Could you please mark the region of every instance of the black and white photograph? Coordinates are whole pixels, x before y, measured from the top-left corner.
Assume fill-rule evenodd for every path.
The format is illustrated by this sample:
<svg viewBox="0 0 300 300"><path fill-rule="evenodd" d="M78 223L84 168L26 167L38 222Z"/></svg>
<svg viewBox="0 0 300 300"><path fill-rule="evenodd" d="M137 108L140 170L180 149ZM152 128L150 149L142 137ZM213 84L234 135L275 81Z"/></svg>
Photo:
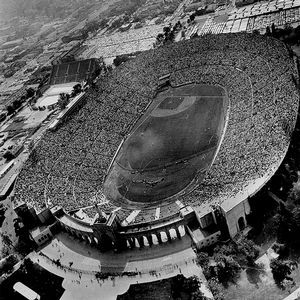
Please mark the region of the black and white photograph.
<svg viewBox="0 0 300 300"><path fill-rule="evenodd" d="M0 300L300 300L300 0L0 0Z"/></svg>

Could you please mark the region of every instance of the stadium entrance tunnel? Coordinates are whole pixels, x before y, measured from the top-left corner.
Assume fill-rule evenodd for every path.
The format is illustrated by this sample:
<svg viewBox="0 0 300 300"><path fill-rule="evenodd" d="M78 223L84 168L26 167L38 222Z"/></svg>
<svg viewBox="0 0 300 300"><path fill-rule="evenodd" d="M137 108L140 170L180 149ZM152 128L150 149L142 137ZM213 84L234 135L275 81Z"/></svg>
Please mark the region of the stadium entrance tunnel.
<svg viewBox="0 0 300 300"><path fill-rule="evenodd" d="M224 128L227 103L227 98L225 90L219 86L199 84L188 84L183 86L171 87L157 94L142 117L138 120L131 132L123 142L119 148L104 184L104 192L109 199L116 200L125 199L131 202L140 202L144 203L155 202L168 198L180 192L192 183L201 181L205 173L212 163L216 153Z"/></svg>

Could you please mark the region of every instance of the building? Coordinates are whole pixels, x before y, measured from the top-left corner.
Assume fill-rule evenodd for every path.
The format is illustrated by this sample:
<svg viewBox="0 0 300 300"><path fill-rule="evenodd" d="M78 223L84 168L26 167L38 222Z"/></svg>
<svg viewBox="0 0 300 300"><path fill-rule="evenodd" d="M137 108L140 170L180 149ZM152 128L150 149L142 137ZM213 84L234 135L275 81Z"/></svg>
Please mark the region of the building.
<svg viewBox="0 0 300 300"><path fill-rule="evenodd" d="M221 238L233 238L247 227L247 218L251 211L249 201L270 179L282 163L290 143L290 136L282 125L287 123L292 133L296 122L299 104L299 95L293 78L299 79L297 67L286 46L281 41L265 36L241 33L228 35L209 35L144 52L115 69L107 80L99 83L99 89L85 95L86 99L84 107L78 114L70 114L61 127L50 133L42 140L41 149L35 148L38 155L48 155L46 149L51 149L46 166L29 161L21 171L16 183L15 196L23 215L43 223L52 217L60 227L74 237L96 246L103 251L110 249L120 251L125 248L148 247L181 238L187 233L196 247L201 248L212 244ZM71 64L66 64L53 67L52 80L68 78ZM80 62L74 62L72 69L80 68ZM44 182L39 179L44 176L51 179ZM287 71L282 74L283 65ZM59 162L56 153L60 153Z"/></svg>

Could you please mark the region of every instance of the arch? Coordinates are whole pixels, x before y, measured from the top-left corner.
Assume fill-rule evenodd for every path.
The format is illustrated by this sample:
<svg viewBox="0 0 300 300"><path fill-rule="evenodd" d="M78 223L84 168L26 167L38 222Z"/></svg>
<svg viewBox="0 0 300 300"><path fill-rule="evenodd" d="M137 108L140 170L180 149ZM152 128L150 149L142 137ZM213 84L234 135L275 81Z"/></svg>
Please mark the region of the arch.
<svg viewBox="0 0 300 300"><path fill-rule="evenodd" d="M175 227L175 232L178 239L181 239L181 235L179 229L179 227Z"/></svg>
<svg viewBox="0 0 300 300"><path fill-rule="evenodd" d="M144 238L145 237L141 236L137 239L139 244L141 248L144 247Z"/></svg>
<svg viewBox="0 0 300 300"><path fill-rule="evenodd" d="M94 241L98 246L99 242L98 239L95 237L94 236Z"/></svg>
<svg viewBox="0 0 300 300"><path fill-rule="evenodd" d="M166 232L162 231L161 233L160 231L161 239L163 243L168 241L168 238Z"/></svg>
<svg viewBox="0 0 300 300"><path fill-rule="evenodd" d="M134 237L133 239L134 241L134 245L136 248L140 248L140 245L138 239Z"/></svg>
<svg viewBox="0 0 300 300"><path fill-rule="evenodd" d="M150 247L153 245L153 239L152 234L149 234L149 236L148 234L146 238L148 243Z"/></svg>
<svg viewBox="0 0 300 300"><path fill-rule="evenodd" d="M243 216L239 218L238 221L239 230L241 231L245 229L246 226L245 223L244 217Z"/></svg>
<svg viewBox="0 0 300 300"><path fill-rule="evenodd" d="M177 234L175 229L173 228L172 227L169 231L172 241L173 240L177 238Z"/></svg>
<svg viewBox="0 0 300 300"><path fill-rule="evenodd" d="M131 249L135 248L135 242L134 238L130 238L126 241L129 243Z"/></svg>
<svg viewBox="0 0 300 300"><path fill-rule="evenodd" d="M170 230L168 229L166 229L165 232L167 237L167 241L171 242L172 240L172 238L170 234Z"/></svg>
<svg viewBox="0 0 300 300"><path fill-rule="evenodd" d="M147 237L144 236L142 237L143 239L144 246L149 247L150 245L150 244Z"/></svg>
<svg viewBox="0 0 300 300"><path fill-rule="evenodd" d="M87 235L86 234L85 238L88 244L89 243L90 245L91 241L91 240L89 236Z"/></svg>
<svg viewBox="0 0 300 300"><path fill-rule="evenodd" d="M153 245L158 245L159 243L157 236L155 234L151 234L153 243Z"/></svg>
<svg viewBox="0 0 300 300"><path fill-rule="evenodd" d="M186 233L184 225L180 225L178 228L179 232L182 238Z"/></svg>

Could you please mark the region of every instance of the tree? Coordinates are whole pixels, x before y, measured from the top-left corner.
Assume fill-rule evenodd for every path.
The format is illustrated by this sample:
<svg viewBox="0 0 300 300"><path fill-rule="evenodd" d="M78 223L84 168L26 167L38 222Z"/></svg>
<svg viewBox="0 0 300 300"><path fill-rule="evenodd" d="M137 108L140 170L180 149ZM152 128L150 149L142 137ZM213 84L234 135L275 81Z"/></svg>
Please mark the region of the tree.
<svg viewBox="0 0 300 300"><path fill-rule="evenodd" d="M205 252L201 252L201 251L197 253L197 261L200 266L203 267L207 266L209 262L209 257L207 253Z"/></svg>
<svg viewBox="0 0 300 300"><path fill-rule="evenodd" d="M282 243L287 243L290 245L295 245L299 243L299 240L294 238L300 234L300 207L290 207L290 208L283 205L281 205L280 208L280 212L278 217L279 221L278 232L277 231L278 241Z"/></svg>
<svg viewBox="0 0 300 300"><path fill-rule="evenodd" d="M123 63L130 59L128 55L118 55L120 56L116 56L116 57L113 61L114 65L117 67Z"/></svg>
<svg viewBox="0 0 300 300"><path fill-rule="evenodd" d="M201 284L199 279L196 275L192 276L184 279L186 280L183 281L182 289L188 291L194 291L199 290Z"/></svg>
<svg viewBox="0 0 300 300"><path fill-rule="evenodd" d="M282 259L272 259L270 265L270 267L272 271L273 277L276 283L276 284L281 285L284 280L286 279L292 281L294 280L289 276L291 273L295 264L294 262L281 260Z"/></svg>
<svg viewBox="0 0 300 300"><path fill-rule="evenodd" d="M175 35L173 30L171 30L167 36L166 34L165 41L166 42L173 42L175 38Z"/></svg>
<svg viewBox="0 0 300 300"><path fill-rule="evenodd" d="M66 105L67 106L69 98L66 93L61 93L57 103L59 107L61 110L65 109Z"/></svg>
<svg viewBox="0 0 300 300"><path fill-rule="evenodd" d="M258 246L252 241L247 239L243 239L237 242L237 248L238 252L242 254L246 259L246 264L250 265L254 265L257 258L259 254L260 250Z"/></svg>
<svg viewBox="0 0 300 300"><path fill-rule="evenodd" d="M123 18L123 21L126 23L130 21L130 16L126 14L125 15Z"/></svg>
<svg viewBox="0 0 300 300"><path fill-rule="evenodd" d="M6 217L5 218L5 213L7 209L3 204L4 203L0 204L0 228L1 228L4 221Z"/></svg>
<svg viewBox="0 0 300 300"><path fill-rule="evenodd" d="M190 19L191 23L192 22L195 20L195 16L196 15L192 14L189 19Z"/></svg>
<svg viewBox="0 0 300 300"><path fill-rule="evenodd" d="M225 298L223 288L218 279L214 277L215 278L211 278L213 279L208 280L208 284L209 288L213 295L215 300L224 300Z"/></svg>
<svg viewBox="0 0 300 300"><path fill-rule="evenodd" d="M1 256L0 255L1 259L2 257L6 257L7 256L11 253L11 249L12 243L9 237L6 235L2 233L1 234L2 243Z"/></svg>
<svg viewBox="0 0 300 300"><path fill-rule="evenodd" d="M1 235L3 243L7 245L9 247L11 247L12 243L12 242L8 235L4 234Z"/></svg>
<svg viewBox="0 0 300 300"><path fill-rule="evenodd" d="M99 29L100 25L100 23L98 21L94 20L86 24L83 30L85 32L90 32L94 33L95 32Z"/></svg>
<svg viewBox="0 0 300 300"><path fill-rule="evenodd" d="M168 26L165 26L163 29L164 35L167 36L171 30L172 29Z"/></svg>
<svg viewBox="0 0 300 300"><path fill-rule="evenodd" d="M30 98L34 96L35 92L35 90L34 89L30 87L30 88L27 89L26 94L26 98Z"/></svg>
<svg viewBox="0 0 300 300"><path fill-rule="evenodd" d="M3 158L7 160L8 161L9 161L15 158L15 156L11 151L7 151L3 154Z"/></svg>
<svg viewBox="0 0 300 300"><path fill-rule="evenodd" d="M32 269L33 271L34 266L33 261L32 263L31 259L27 258L25 258L21 266L21 267L25 272L26 273L31 273Z"/></svg>
<svg viewBox="0 0 300 300"><path fill-rule="evenodd" d="M159 33L156 38L157 43L161 43L164 39L164 34L160 33Z"/></svg>
<svg viewBox="0 0 300 300"><path fill-rule="evenodd" d="M81 84L77 83L79 84L74 85L73 87L72 96L75 96L83 91L82 90Z"/></svg>
<svg viewBox="0 0 300 300"><path fill-rule="evenodd" d="M10 273L13 269L14 265L18 262L18 259L13 255L9 255L5 260L1 267L0 271L0 275L4 274L5 273Z"/></svg>
<svg viewBox="0 0 300 300"><path fill-rule="evenodd" d="M204 295L200 289L197 290L191 293L191 300L207 300L208 298L204 296Z"/></svg>
<svg viewBox="0 0 300 300"><path fill-rule="evenodd" d="M299 177L297 181L293 183L293 186L289 193L288 198L289 202L291 202L296 205L299 206L300 206L300 179Z"/></svg>
<svg viewBox="0 0 300 300"><path fill-rule="evenodd" d="M19 108L22 104L22 100L20 99L15 99L17 100L13 101L12 105L15 110Z"/></svg>
<svg viewBox="0 0 300 300"><path fill-rule="evenodd" d="M218 280L222 283L226 283L230 281L234 283L240 273L241 269L241 268L237 261L232 258L233 257L223 255L221 254L217 254L214 258L217 264L216 267L216 271Z"/></svg>
<svg viewBox="0 0 300 300"><path fill-rule="evenodd" d="M6 108L7 112L7 115L10 115L14 113L15 111L14 107L12 105L8 105Z"/></svg>
<svg viewBox="0 0 300 300"><path fill-rule="evenodd" d="M189 299L194 300L206 300L207 298L205 297L200 289L201 285L201 283L198 277L196 275L186 278L181 274L180 274L175 277L174 278L172 284L172 298L177 299L187 298L186 297L186 295L189 295ZM181 297L183 296L183 293L185 297Z"/></svg>
<svg viewBox="0 0 300 300"><path fill-rule="evenodd" d="M273 36L276 34L276 28L274 23L272 23L271 28L271 32Z"/></svg>

